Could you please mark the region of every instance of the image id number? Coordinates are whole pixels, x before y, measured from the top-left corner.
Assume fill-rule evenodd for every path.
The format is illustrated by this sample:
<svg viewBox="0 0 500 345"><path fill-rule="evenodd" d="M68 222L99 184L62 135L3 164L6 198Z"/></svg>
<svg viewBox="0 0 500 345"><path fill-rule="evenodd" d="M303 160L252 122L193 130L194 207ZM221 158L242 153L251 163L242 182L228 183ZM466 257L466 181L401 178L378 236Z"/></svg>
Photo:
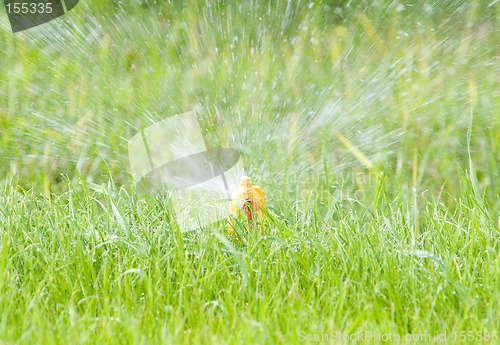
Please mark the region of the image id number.
<svg viewBox="0 0 500 345"><path fill-rule="evenodd" d="M49 3L19 3L9 4L11 3L6 4L7 13L13 13L17 14L22 13L22 14L33 13L31 14L38 13L52 13L52 3L48 2Z"/></svg>

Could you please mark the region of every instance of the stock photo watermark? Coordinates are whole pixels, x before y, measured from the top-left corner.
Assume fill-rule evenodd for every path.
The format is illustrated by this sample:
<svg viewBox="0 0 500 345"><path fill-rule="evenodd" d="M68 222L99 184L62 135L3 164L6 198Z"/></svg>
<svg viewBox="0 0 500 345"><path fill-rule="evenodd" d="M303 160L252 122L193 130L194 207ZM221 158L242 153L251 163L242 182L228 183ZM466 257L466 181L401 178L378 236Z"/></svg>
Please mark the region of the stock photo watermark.
<svg viewBox="0 0 500 345"><path fill-rule="evenodd" d="M195 112L188 112L165 119L149 126L132 137L128 142L130 168L138 192L147 194L160 195L167 195L171 202L178 223L182 230L192 230L206 226L214 222L227 218L230 213L228 206L232 191L238 188L240 178L244 172L239 152L230 148L207 148L202 134L202 130Z"/></svg>
<svg viewBox="0 0 500 345"><path fill-rule="evenodd" d="M404 334L400 333L386 332L388 333L367 330L367 331L349 333L345 332L332 331L325 333L310 333L303 331L297 332L297 338L300 342L315 343L319 343L342 342L347 343L351 342L356 343L386 342L390 344L395 343L408 343L408 342L425 344L433 342L440 342L444 343L453 342L476 343L479 342L496 344L499 339L497 331L477 330L479 331L447 331L431 333L408 333Z"/></svg>
<svg viewBox="0 0 500 345"><path fill-rule="evenodd" d="M73 9L78 4L79 0L4 0L6 10L13 33L32 28L48 22L61 16Z"/></svg>

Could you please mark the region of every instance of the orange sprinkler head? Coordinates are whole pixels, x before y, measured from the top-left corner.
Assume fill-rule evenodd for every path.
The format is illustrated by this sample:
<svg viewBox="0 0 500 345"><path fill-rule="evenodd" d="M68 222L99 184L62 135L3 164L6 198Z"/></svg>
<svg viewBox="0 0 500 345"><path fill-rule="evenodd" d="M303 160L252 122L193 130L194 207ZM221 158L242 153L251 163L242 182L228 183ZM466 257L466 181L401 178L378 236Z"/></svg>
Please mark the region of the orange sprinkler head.
<svg viewBox="0 0 500 345"><path fill-rule="evenodd" d="M240 186L244 188L250 188L252 185L252 181L250 177L246 176L242 176L240 179Z"/></svg>
<svg viewBox="0 0 500 345"><path fill-rule="evenodd" d="M254 221L262 222L262 211L265 206L263 190L258 186L253 186L251 178L247 176L240 177L240 186L232 195L230 205L229 205L232 217L240 218L247 227L252 230ZM228 222L228 234L230 235L234 232L233 220L230 215Z"/></svg>

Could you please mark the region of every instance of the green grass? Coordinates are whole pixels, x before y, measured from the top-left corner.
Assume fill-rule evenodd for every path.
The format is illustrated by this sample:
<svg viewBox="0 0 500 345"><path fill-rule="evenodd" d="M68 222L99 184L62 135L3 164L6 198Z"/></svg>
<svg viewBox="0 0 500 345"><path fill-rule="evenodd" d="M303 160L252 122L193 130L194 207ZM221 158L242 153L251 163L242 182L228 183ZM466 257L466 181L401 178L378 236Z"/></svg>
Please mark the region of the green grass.
<svg viewBox="0 0 500 345"><path fill-rule="evenodd" d="M80 3L73 11L48 25L12 35L4 10L0 10L0 311L0 344L187 343L300 343L307 334L375 332L381 334L448 334L447 343L460 343L460 331L500 332L500 261L498 180L500 175L499 64L499 2L445 1L414 4L383 1L277 2L268 7L254 0L238 7L232 2L141 2L126 4L110 1ZM127 140L143 128L165 117L195 109L199 115L207 144L241 149L247 173L264 189L269 210L266 234L250 236L246 245L227 238L224 221L199 231L180 233L167 198L137 194L128 170ZM430 343L426 340L400 343Z"/></svg>
<svg viewBox="0 0 500 345"><path fill-rule="evenodd" d="M404 195L390 199L382 184L374 200L363 202L327 192L316 199L305 200L298 208L288 201L272 200L266 236L256 236L243 245L226 239L224 223L200 232L181 233L174 228L164 199L146 198L138 205L138 196L129 187L115 188L97 194L84 184L48 199L27 191L16 191L11 182L2 186L0 212L3 229L0 265L1 274L0 323L2 340L24 343L202 343L298 343L300 334L329 333L333 331L354 333L431 334L466 330L498 332L500 289L499 224L487 205L474 197L468 178L462 175L462 196L453 212L437 199L418 196L420 227L416 230L410 201ZM420 257L414 253L415 248L432 253L438 258Z"/></svg>

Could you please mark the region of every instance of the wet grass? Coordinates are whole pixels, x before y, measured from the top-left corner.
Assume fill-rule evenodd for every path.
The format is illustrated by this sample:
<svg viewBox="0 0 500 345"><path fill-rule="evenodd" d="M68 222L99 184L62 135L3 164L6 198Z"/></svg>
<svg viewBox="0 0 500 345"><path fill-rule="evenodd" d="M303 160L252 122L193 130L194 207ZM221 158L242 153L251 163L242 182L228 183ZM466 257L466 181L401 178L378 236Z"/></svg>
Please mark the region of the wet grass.
<svg viewBox="0 0 500 345"><path fill-rule="evenodd" d="M498 3L442 1L439 6L351 3L322 3L300 4L285 2L266 7L253 2L237 7L230 3L208 6L199 0L183 5L166 2L133 4L83 2L61 20L12 36L3 11L0 19L0 343L280 343L315 342L306 334L329 334L331 343L338 343L330 332L431 335L448 332L447 343L459 342L460 331L497 332L500 315L498 181L500 170L498 147L500 141L498 61ZM137 194L128 173L127 140L139 130L163 118L196 109L208 144L241 149L249 175L264 188L269 209L267 234L249 239L247 246L227 239L223 221L199 232L180 233L166 199ZM428 343L433 340L409 341L405 343Z"/></svg>
<svg viewBox="0 0 500 345"><path fill-rule="evenodd" d="M416 195L419 222L414 218L413 199L403 195L390 197L382 179L370 187L370 192L353 199L341 194L326 192L302 201L268 200L271 205L266 236L251 237L246 245L228 240L225 234L226 224L217 224L201 232L180 233L172 222L165 199L139 198L132 188L109 188L97 193L83 183L49 199L29 191L17 191L13 182L2 184L0 218L2 223L0 321L2 338L5 343L182 343L297 343L308 334L338 332L361 334L372 331L381 334L432 334L456 331L498 331L500 288L498 213L481 198L476 198L467 176L463 173L457 207L452 212L435 196Z"/></svg>

